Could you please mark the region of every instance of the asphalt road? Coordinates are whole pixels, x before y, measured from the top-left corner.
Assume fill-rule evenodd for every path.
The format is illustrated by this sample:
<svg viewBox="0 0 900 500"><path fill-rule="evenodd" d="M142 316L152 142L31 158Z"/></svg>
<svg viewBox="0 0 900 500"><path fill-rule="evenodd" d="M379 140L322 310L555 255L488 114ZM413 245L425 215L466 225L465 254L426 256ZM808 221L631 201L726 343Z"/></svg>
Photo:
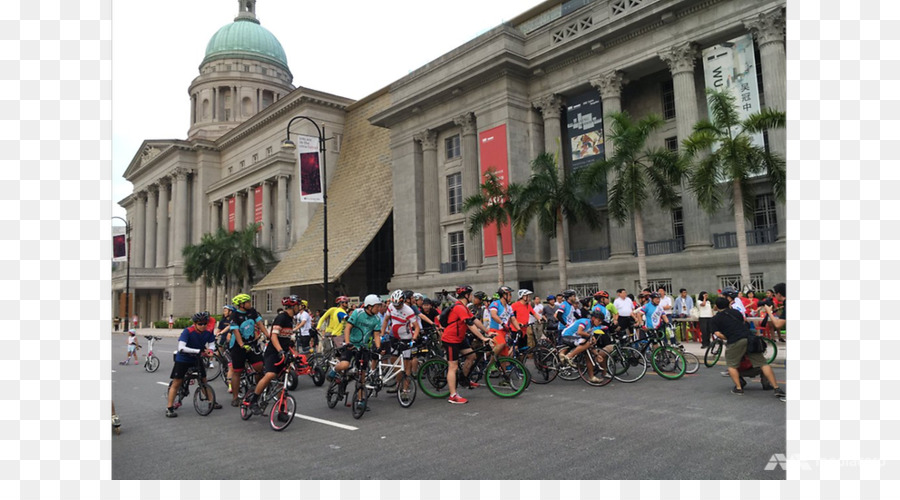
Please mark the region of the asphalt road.
<svg viewBox="0 0 900 500"><path fill-rule="evenodd" d="M124 352L125 336L113 335L112 396L123 424L121 435L112 437L112 479L696 479L785 479L784 469L764 470L773 454L785 452L786 405L753 380L742 396L731 395L729 380L721 376L721 365L675 381L666 381L649 370L643 379L633 384L613 383L599 388L559 379L547 385L533 385L515 400L501 400L484 387L461 392L470 402L462 406L427 397L420 389L412 408L401 408L394 396L383 392L369 404L372 409L357 421L342 403L330 410L325 403L325 386L316 388L308 377L301 378L299 389L292 392L297 401L298 415L283 433L270 430L268 414L241 421L238 409L228 406L230 396L220 378L212 383L223 408L203 418L194 411L191 400L178 410L179 418L165 418L165 397L176 339L167 337L155 345L162 364L156 373L146 373L141 365L118 366ZM785 379L781 353L774 369L780 383ZM353 428L349 429L301 418L305 416Z"/></svg>

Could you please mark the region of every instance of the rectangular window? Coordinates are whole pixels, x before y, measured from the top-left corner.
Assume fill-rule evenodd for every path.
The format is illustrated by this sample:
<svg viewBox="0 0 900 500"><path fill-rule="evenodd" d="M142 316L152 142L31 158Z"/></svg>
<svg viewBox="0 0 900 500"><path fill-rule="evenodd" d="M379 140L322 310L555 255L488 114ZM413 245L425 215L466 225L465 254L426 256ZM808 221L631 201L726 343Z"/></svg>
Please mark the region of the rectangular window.
<svg viewBox="0 0 900 500"><path fill-rule="evenodd" d="M448 200L449 214L451 215L460 213L462 209L462 198L461 173L456 173L447 177L448 194L449 202Z"/></svg>
<svg viewBox="0 0 900 500"><path fill-rule="evenodd" d="M664 288L667 294L672 295L672 285L670 277L669 279L652 279L648 280L648 286L652 291L656 292L660 288ZM639 291L642 290L640 283L637 281L635 281L635 290ZM637 293L635 293L635 297L637 297Z"/></svg>
<svg viewBox="0 0 900 500"><path fill-rule="evenodd" d="M674 119L676 115L675 108L675 104L673 80L669 80L662 82L661 87L663 110L663 116L665 120Z"/></svg>
<svg viewBox="0 0 900 500"><path fill-rule="evenodd" d="M586 297L590 297L595 292L599 289L598 283L594 282L590 282L586 283L581 283L569 284L568 288L573 290L577 293L577 297L580 299Z"/></svg>
<svg viewBox="0 0 900 500"><path fill-rule="evenodd" d="M727 287L732 287L738 290L742 290L741 275L724 275L722 276L718 276L719 285L719 289L723 289ZM750 277L751 285L755 291L764 291L763 273L751 273Z"/></svg>
<svg viewBox="0 0 900 500"><path fill-rule="evenodd" d="M684 230L683 215L683 211L681 207L673 209L672 214L673 234L675 239L684 239Z"/></svg>
<svg viewBox="0 0 900 500"><path fill-rule="evenodd" d="M770 194L757 195L755 201L754 224L754 229L760 229L773 227L777 225L774 196Z"/></svg>
<svg viewBox="0 0 900 500"><path fill-rule="evenodd" d="M459 158L461 154L460 151L460 137L458 134L445 139L445 143L446 159L448 160L452 159Z"/></svg>
<svg viewBox="0 0 900 500"><path fill-rule="evenodd" d="M676 136L671 137L665 138L665 145L666 149L672 152L678 152L678 141Z"/></svg>
<svg viewBox="0 0 900 500"><path fill-rule="evenodd" d="M450 261L452 263L463 262L465 259L464 234L462 230L457 232L452 232L448 234L449 239Z"/></svg>
<svg viewBox="0 0 900 500"><path fill-rule="evenodd" d="M266 295L266 310L267 312L271 312L272 308L272 294L271 290L267 290Z"/></svg>

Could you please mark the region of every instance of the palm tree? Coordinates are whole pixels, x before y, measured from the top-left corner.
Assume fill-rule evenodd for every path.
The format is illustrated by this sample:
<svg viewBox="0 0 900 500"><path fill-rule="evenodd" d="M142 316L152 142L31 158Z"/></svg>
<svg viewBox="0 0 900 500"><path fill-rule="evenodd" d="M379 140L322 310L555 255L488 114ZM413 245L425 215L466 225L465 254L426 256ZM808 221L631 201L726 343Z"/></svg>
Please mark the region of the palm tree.
<svg viewBox="0 0 900 500"><path fill-rule="evenodd" d="M246 294L254 277L254 269L265 269L268 263L275 259L274 253L266 247L257 247L255 242L259 223L253 223L241 230L230 233L226 241L223 266L227 275L239 280L242 284L241 291Z"/></svg>
<svg viewBox="0 0 900 500"><path fill-rule="evenodd" d="M221 228L214 234L210 233L204 234L199 245L188 245L181 250L185 258L185 275L190 283L202 278L206 286L218 286L224 282L226 295L230 295L229 288L234 283L240 282L242 291L247 291L254 276L253 269L264 269L267 264L274 259L274 255L269 249L255 246L255 240L258 224L250 224L243 230L231 232Z"/></svg>
<svg viewBox="0 0 900 500"><path fill-rule="evenodd" d="M222 248L228 232L220 228L216 234L207 233L202 236L199 244L195 245L190 244L181 249L184 257L184 272L188 281L193 282L202 279L206 287L218 286L227 278L221 263Z"/></svg>
<svg viewBox="0 0 900 500"><path fill-rule="evenodd" d="M713 213L720 207L724 196L729 196L733 206L738 254L742 285L750 284L750 273L747 249L745 222L754 212L754 197L750 184L751 178L764 175L771 184L776 198L781 202L785 200L786 175L784 158L765 150L763 146L753 144L751 135L769 129L784 128L786 117L784 112L768 109L752 114L742 121L739 116L735 98L730 92L707 89L707 94L711 120L702 120L694 126L694 131L683 143L685 159L691 162L690 187L697 197L699 205L708 212ZM715 146L715 151L707 152Z"/></svg>
<svg viewBox="0 0 900 500"><path fill-rule="evenodd" d="M474 237L479 235L484 228L491 224L495 224L498 254L498 282L500 287L505 284L504 261L504 251L501 233L503 226L510 224L514 213L514 205L521 187L515 184L510 184L504 188L494 168L489 168L484 175L484 181L480 186L480 192L469 197L464 201L463 209L466 213L470 212L468 220L468 232Z"/></svg>
<svg viewBox="0 0 900 500"><path fill-rule="evenodd" d="M594 163L588 168L591 185L598 189L606 182L608 174L614 174L614 179L608 189L608 205L609 215L622 224L629 215L633 218L638 262L639 280L642 288L647 287L647 279L643 216L647 204L653 202L664 208L673 208L680 199L675 189L682 182L683 170L676 153L663 148L645 147L649 136L664 123L660 116L652 114L635 123L628 113L623 111L612 113L606 117L610 121L608 141L614 144L613 154L606 159Z"/></svg>
<svg viewBox="0 0 900 500"><path fill-rule="evenodd" d="M586 170L564 172L559 170L555 156L545 152L539 155L532 163L532 175L527 183L521 190L515 208L514 226L518 235L524 234L527 227L533 219L537 217L539 230L551 238L556 238L560 289L566 288L568 284L567 273L567 250L564 235L564 220L574 225L583 220L593 229L598 227L599 210L589 202L590 188L585 179Z"/></svg>

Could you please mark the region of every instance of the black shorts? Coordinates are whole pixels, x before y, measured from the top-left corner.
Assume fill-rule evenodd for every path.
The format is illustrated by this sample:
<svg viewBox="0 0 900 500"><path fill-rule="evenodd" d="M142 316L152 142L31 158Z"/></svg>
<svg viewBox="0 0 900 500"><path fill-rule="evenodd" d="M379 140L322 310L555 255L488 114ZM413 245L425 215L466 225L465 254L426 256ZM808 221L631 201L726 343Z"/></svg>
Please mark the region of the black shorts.
<svg viewBox="0 0 900 500"><path fill-rule="evenodd" d="M449 361L455 361L460 359L460 353L464 350L470 348L468 342L464 342L458 343L454 343L442 342L443 345L446 352L448 362Z"/></svg>
<svg viewBox="0 0 900 500"><path fill-rule="evenodd" d="M345 361L350 362L351 366L361 357L367 361L371 359L371 352L366 349L361 350L357 348L351 349L349 344L339 349L339 357L340 361Z"/></svg>
<svg viewBox="0 0 900 500"><path fill-rule="evenodd" d="M576 347L585 343L587 339L583 337L569 336L560 336L559 341L561 345L572 347Z"/></svg>
<svg viewBox="0 0 900 500"><path fill-rule="evenodd" d="M281 360L281 357L271 342L264 352L263 358L264 364L264 373L280 373L284 367L283 364L279 365L275 364ZM279 337L279 342L283 350L287 350L291 347L293 347L293 342L290 338L284 337Z"/></svg>
<svg viewBox="0 0 900 500"><path fill-rule="evenodd" d="M196 362L181 362L175 361L170 377L172 379L184 379L188 370L197 366L198 366ZM206 363L199 363L199 372L202 379L206 379L206 371L205 367Z"/></svg>
<svg viewBox="0 0 900 500"><path fill-rule="evenodd" d="M230 350L232 361L232 368L234 372L242 372L247 362L252 366L263 363L263 357L260 355L252 351L248 352L246 351L236 343Z"/></svg>

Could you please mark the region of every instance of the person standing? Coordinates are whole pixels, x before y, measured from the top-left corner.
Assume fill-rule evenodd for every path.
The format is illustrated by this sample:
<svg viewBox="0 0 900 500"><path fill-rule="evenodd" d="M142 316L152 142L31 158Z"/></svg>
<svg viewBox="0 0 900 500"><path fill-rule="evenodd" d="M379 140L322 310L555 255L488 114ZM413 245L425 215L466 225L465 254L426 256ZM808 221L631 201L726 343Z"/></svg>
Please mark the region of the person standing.
<svg viewBox="0 0 900 500"><path fill-rule="evenodd" d="M525 289L520 289L518 292L518 300L511 304L512 310L520 326L524 331L526 338L526 343L529 348L534 348L536 344L534 333L531 327L531 323L541 318L531 305L531 299L532 291Z"/></svg>
<svg viewBox="0 0 900 500"><path fill-rule="evenodd" d="M171 314L169 314L168 319L168 329L173 329L174 323L173 315Z"/></svg>
<svg viewBox="0 0 900 500"><path fill-rule="evenodd" d="M299 346L302 350L301 352L305 354L309 352L312 339L311 334L312 319L308 311L308 302L305 300L301 300L295 295L290 295L290 302L297 302L295 309L297 311L294 317L297 326L292 330L295 332L299 331Z"/></svg>
<svg viewBox="0 0 900 500"><path fill-rule="evenodd" d="M448 402L452 404L464 404L469 401L457 393L457 371L461 357L465 355L462 373L467 377L474 361L473 356L465 356L472 351L466 338L466 333L470 332L483 342L489 344L494 340L486 337L481 333L487 330L478 318L473 317L467 306L474 290L468 285L460 285L456 289L457 300L452 306L447 318L447 324L442 333L441 339L445 350L448 363L447 378L447 385L450 391ZM473 387L466 379L463 384Z"/></svg>
<svg viewBox="0 0 900 500"><path fill-rule="evenodd" d="M132 318L133 325L133 329L137 330L139 321L138 315L134 314Z"/></svg>
<svg viewBox="0 0 900 500"><path fill-rule="evenodd" d="M617 290L617 298L614 300L613 304L618 313L618 327L622 332L627 333L632 327L634 323L633 313L634 307L634 302L633 298L629 298L625 289L621 288Z"/></svg>
<svg viewBox="0 0 900 500"><path fill-rule="evenodd" d="M209 314L205 312L198 312L191 317L193 325L183 330L179 338L177 351L175 356L174 365L170 377L173 381L170 387L167 400L166 417L176 417L174 402L175 397L182 384L188 369L198 366L200 379L205 385L206 381L206 363L196 363L198 356L209 357L215 348L215 337L210 328L210 324L215 325L214 321L210 322ZM215 399L214 394L207 393L207 398L212 399L214 410L223 408Z"/></svg>
<svg viewBox="0 0 900 500"><path fill-rule="evenodd" d="M699 312L699 325L701 332L701 347L705 349L709 347L711 338L710 323L713 316L712 305L709 299L709 293L702 290L698 296L698 301L697 305Z"/></svg>
<svg viewBox="0 0 900 500"><path fill-rule="evenodd" d="M118 331L119 329L121 318L117 316L114 319L114 331Z"/></svg>
<svg viewBox="0 0 900 500"><path fill-rule="evenodd" d="M343 335L344 325L349 315L349 298L345 296L340 296L335 300L336 306L330 308L320 316L316 326L317 331L321 332L323 343L323 349L340 348L343 344Z"/></svg>

